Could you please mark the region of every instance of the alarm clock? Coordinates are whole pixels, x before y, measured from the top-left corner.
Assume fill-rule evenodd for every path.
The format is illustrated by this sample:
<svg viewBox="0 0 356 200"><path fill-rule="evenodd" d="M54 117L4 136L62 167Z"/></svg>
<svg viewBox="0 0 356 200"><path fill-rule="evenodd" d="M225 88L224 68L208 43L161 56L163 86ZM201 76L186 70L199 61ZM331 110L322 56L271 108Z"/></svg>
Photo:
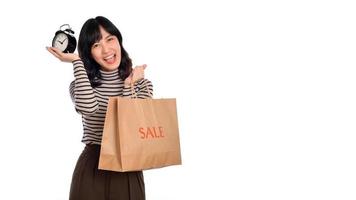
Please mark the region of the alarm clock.
<svg viewBox="0 0 356 200"><path fill-rule="evenodd" d="M77 43L76 39L74 36L74 32L69 25L70 24L65 24L61 26L60 26L59 30L56 32L54 37L52 41L52 47L58 48L59 49L64 53L72 53L75 51Z"/></svg>

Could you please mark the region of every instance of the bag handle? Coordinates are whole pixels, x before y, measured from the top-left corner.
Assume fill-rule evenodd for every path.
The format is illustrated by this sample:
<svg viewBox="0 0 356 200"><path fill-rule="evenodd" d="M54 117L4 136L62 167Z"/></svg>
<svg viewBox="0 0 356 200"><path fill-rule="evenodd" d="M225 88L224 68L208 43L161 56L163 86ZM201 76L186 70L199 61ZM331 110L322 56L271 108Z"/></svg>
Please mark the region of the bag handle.
<svg viewBox="0 0 356 200"><path fill-rule="evenodd" d="M131 87L131 97L133 94L135 98L137 98L137 94L134 87L134 84L131 83L130 85ZM149 94L150 95L149 89L147 84L145 84L145 87L148 95Z"/></svg>
<svg viewBox="0 0 356 200"><path fill-rule="evenodd" d="M153 119L153 124L154 126L158 126L159 124L157 119L157 115L154 108L154 104L152 100L152 98L147 98L148 102L149 108L151 111L152 116L151 116ZM140 111L142 116L146 115L145 114L145 112L142 106L142 104L137 101L137 94L134 89L134 85L131 84L131 95L134 95L135 99L135 101L134 99L135 104ZM147 83L145 86L148 95L149 94L150 94L149 88Z"/></svg>
<svg viewBox="0 0 356 200"><path fill-rule="evenodd" d="M140 101L135 101L137 100L137 94L134 89L134 84L131 83L130 86L131 84L131 96L134 96L135 98L136 100L135 100L134 101L136 105L140 111L142 116L144 116L144 110L141 103L140 105L139 102ZM149 99L148 103L149 101L149 106L151 110L153 121L155 126L159 125L158 122L157 118L156 114L157 115L154 109L153 101L150 101ZM148 84L145 85L145 87L148 95L149 93L150 95L149 87L148 89ZM152 98L148 98L150 99L152 100Z"/></svg>

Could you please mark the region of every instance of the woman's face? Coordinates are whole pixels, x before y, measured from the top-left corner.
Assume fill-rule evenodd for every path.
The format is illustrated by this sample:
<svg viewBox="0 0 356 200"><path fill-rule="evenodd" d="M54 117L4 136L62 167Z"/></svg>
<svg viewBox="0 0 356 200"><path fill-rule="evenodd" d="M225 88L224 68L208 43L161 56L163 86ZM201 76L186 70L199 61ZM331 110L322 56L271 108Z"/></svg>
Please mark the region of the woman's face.
<svg viewBox="0 0 356 200"><path fill-rule="evenodd" d="M121 48L117 37L108 33L101 27L100 26L100 31L102 38L97 42L93 44L91 48L91 52L92 56L97 63L101 66L101 70L108 71L112 71L118 68L120 64L121 60Z"/></svg>

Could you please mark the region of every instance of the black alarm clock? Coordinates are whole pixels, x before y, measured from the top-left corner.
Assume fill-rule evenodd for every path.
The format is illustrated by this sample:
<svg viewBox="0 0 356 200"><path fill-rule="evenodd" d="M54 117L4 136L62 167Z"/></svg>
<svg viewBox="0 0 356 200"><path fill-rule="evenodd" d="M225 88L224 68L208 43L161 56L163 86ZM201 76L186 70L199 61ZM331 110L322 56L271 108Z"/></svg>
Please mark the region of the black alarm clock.
<svg viewBox="0 0 356 200"><path fill-rule="evenodd" d="M59 30L56 32L54 37L52 41L52 47L55 47L61 50L62 52L67 53L72 53L75 51L77 43L76 39L74 36L74 32L69 25L70 24L65 24L61 26L60 26Z"/></svg>

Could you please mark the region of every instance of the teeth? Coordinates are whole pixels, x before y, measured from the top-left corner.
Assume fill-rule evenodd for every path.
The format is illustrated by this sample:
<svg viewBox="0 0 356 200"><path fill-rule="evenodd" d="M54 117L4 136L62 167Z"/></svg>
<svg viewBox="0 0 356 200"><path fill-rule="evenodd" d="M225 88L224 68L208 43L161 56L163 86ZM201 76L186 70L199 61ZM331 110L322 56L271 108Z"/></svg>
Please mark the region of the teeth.
<svg viewBox="0 0 356 200"><path fill-rule="evenodd" d="M114 57L114 55L110 55L112 56L109 56L105 58L104 59L104 60L108 60Z"/></svg>

